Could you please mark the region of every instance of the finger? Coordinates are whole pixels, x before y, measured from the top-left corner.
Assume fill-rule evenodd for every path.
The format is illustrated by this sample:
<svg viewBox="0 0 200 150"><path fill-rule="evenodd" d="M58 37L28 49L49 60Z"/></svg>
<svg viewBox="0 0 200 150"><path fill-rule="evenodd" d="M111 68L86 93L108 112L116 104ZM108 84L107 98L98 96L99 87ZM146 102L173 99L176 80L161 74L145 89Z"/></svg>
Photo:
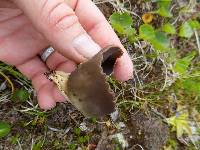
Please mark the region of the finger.
<svg viewBox="0 0 200 150"><path fill-rule="evenodd" d="M0 8L16 8L16 6L11 2L7 0L1 0L0 3Z"/></svg>
<svg viewBox="0 0 200 150"><path fill-rule="evenodd" d="M62 71L68 73L70 73L75 70L77 66L76 63L70 60L63 56L59 53L58 52L54 52L54 53L50 55L46 62L46 64L50 70L55 70ZM57 86L55 84L55 88L59 91ZM68 100L69 100L66 96L65 95L65 99ZM56 101L59 102L63 102L61 101ZM62 100L61 98L60 100Z"/></svg>
<svg viewBox="0 0 200 150"><path fill-rule="evenodd" d="M64 2L64 0L48 0L50 1L42 0L39 2L35 0L16 0L17 3L24 11L29 17L35 25L39 31L43 33L46 37L63 55L68 57L78 62L84 61L87 58L91 57L97 53L101 49L86 33L86 32L80 24L74 12ZM92 17L95 21L91 22L85 19L86 15L79 18L82 24L85 24L86 21L89 24L84 25L84 28L88 30L95 40L104 47L104 45L111 44L118 44L122 47L119 40L103 16L93 4L88 0L84 0L83 4L83 0L79 0L74 6L76 6L75 11L80 17L80 10L85 10L86 9L87 14L92 15ZM130 59L126 52L116 65L114 72L117 79L122 80L126 80L132 77L133 68ZM103 33L96 34L95 31ZM96 14L95 20L93 17ZM91 11L87 11L90 9L91 7ZM102 38L106 38L103 41ZM29 6L33 6L30 8ZM81 13L85 13L84 11ZM105 36L110 35L107 37Z"/></svg>
<svg viewBox="0 0 200 150"><path fill-rule="evenodd" d="M122 45L119 39L107 21L103 15L100 11L91 0L74 0L76 1L71 0L67 0L67 2L74 10L79 19L79 20L83 27L96 42L102 47L104 47L108 45L116 45L120 46L123 50L124 51L124 55L118 60L114 70L114 74L117 79L120 80L124 81L129 79L132 78L133 74L133 66L132 62L125 49Z"/></svg>
<svg viewBox="0 0 200 150"><path fill-rule="evenodd" d="M24 62L29 60L38 54L41 50L49 45L49 44L44 37L37 32L32 26L25 16L20 14L17 14L17 16L13 16L1 17L1 13L5 13L6 14L6 12L0 10L0 20L4 18L5 19L4 21L0 23L0 60L9 64L14 65L18 65L23 63ZM6 15L2 15L5 16L7 16Z"/></svg>
<svg viewBox="0 0 200 150"><path fill-rule="evenodd" d="M46 62L46 64L50 70L56 70L63 71L67 73L70 73L76 69L76 63L70 60L63 56L59 53L57 52L53 52L48 58Z"/></svg>
<svg viewBox="0 0 200 150"><path fill-rule="evenodd" d="M38 103L41 108L47 110L52 108L56 105L56 101L58 101L63 98L62 96L58 94L60 92L56 91L56 90L53 83L48 80L44 75L44 73L48 71L48 69L42 61L37 57L34 58L16 67L19 69L19 70L31 80L32 80L33 87L34 87L37 93L38 99Z"/></svg>
<svg viewBox="0 0 200 150"><path fill-rule="evenodd" d="M68 6L65 0L39 0L41 1L35 0L13 0L24 12L29 18L35 26L35 28L39 31L50 41L51 45L55 48L66 57L79 63L86 60L91 57L95 55L100 49L99 45L96 44L86 32L80 24L76 15L72 8Z"/></svg>

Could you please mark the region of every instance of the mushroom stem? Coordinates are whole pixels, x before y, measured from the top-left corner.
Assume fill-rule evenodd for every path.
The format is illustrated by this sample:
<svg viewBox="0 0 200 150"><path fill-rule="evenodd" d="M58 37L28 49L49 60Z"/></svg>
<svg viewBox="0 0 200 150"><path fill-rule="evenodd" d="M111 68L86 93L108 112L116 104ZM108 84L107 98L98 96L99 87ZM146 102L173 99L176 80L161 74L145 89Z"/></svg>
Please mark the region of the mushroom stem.
<svg viewBox="0 0 200 150"><path fill-rule="evenodd" d="M61 71L56 71L52 72L52 73L48 75L49 80L52 80L57 86L62 93L64 97L65 96L66 96L67 83L70 73L66 73Z"/></svg>

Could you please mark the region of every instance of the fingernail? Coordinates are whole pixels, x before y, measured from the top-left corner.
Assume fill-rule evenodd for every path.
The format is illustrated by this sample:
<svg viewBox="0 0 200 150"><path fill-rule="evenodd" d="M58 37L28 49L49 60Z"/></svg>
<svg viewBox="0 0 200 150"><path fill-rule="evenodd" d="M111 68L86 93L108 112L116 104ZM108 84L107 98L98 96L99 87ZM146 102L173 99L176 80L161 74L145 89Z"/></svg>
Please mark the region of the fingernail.
<svg viewBox="0 0 200 150"><path fill-rule="evenodd" d="M126 81L133 78L133 64L129 56L127 56L129 55L124 53L121 58L118 59L114 69L114 74L117 80L122 81Z"/></svg>
<svg viewBox="0 0 200 150"><path fill-rule="evenodd" d="M78 53L87 58L91 58L92 57L96 54L101 50L101 48L98 44L94 42L92 38L87 34L85 34L87 33L83 34L79 36L74 39L72 45L73 43L73 46L76 50Z"/></svg>

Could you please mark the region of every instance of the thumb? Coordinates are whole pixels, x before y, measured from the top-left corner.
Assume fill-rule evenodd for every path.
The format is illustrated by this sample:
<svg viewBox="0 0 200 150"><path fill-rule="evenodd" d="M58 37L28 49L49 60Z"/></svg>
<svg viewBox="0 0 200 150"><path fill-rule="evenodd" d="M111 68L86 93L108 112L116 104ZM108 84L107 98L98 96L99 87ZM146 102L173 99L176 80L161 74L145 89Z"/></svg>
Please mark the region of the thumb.
<svg viewBox="0 0 200 150"><path fill-rule="evenodd" d="M64 0L13 0L24 13L31 21L34 26L51 44L55 48L66 57L79 63L95 55L101 49L99 45L95 43L92 39L86 32L79 22L78 18L72 8L71 9Z"/></svg>

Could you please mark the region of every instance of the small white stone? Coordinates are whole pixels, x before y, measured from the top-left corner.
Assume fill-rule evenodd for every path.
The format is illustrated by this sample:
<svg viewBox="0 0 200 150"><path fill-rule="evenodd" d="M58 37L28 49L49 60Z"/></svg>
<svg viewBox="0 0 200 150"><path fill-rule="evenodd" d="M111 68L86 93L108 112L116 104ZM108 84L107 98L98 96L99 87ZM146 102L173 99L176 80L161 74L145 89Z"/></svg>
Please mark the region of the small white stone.
<svg viewBox="0 0 200 150"><path fill-rule="evenodd" d="M82 131L87 131L88 129L85 122L82 122L79 127L81 130Z"/></svg>
<svg viewBox="0 0 200 150"><path fill-rule="evenodd" d="M117 109L115 110L117 111L112 112L110 115L113 122L114 122L118 119L119 115L119 113Z"/></svg>
<svg viewBox="0 0 200 150"><path fill-rule="evenodd" d="M111 139L116 138L120 144L121 144L122 148L127 148L129 146L127 141L125 139L122 133L118 133L113 135L112 134Z"/></svg>
<svg viewBox="0 0 200 150"><path fill-rule="evenodd" d="M77 150L82 150L82 148L80 147L78 147Z"/></svg>
<svg viewBox="0 0 200 150"><path fill-rule="evenodd" d="M6 83L6 81L5 81L1 84L0 85L0 91L2 91L6 89L7 88Z"/></svg>
<svg viewBox="0 0 200 150"><path fill-rule="evenodd" d="M117 125L118 129L125 128L126 126L124 122L119 122Z"/></svg>

